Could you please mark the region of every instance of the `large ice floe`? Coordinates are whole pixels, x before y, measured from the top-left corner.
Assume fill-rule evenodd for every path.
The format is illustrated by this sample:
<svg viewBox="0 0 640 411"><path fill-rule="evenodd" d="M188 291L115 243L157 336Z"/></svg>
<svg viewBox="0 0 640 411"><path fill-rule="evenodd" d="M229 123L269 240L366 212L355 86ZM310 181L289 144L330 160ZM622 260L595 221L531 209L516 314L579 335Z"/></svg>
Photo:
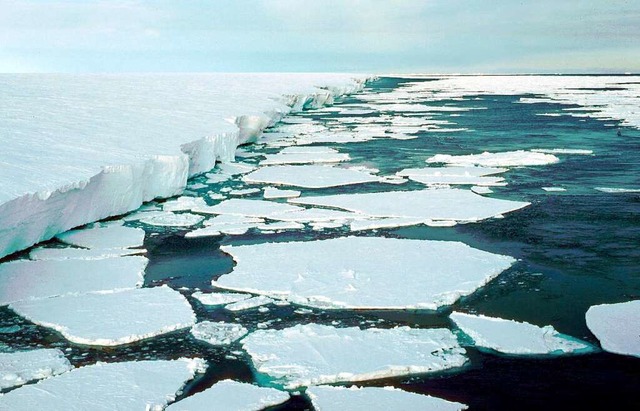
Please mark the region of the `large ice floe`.
<svg viewBox="0 0 640 411"><path fill-rule="evenodd" d="M131 74L75 75L53 74L23 75L17 74L0 77L0 106L12 109L0 111L0 137L4 142L0 157L3 171L0 175L0 258L77 226L134 210L144 202L160 197L169 197L182 193L188 177L210 170L217 161L231 161L238 144L253 141L266 128L291 111L331 104L335 96L360 90L368 76L349 74L175 74L139 75Z"/></svg>
<svg viewBox="0 0 640 411"><path fill-rule="evenodd" d="M603 304L590 307L586 314L586 323L591 332L598 338L603 349L610 352L620 354L640 357L640 300L636 300L623 303L613 304Z"/></svg>
<svg viewBox="0 0 640 411"><path fill-rule="evenodd" d="M527 323L480 315L474 315L457 312L453 312L450 317L462 332L471 339L468 343L473 346L504 354L521 355L551 356L573 354L582 354L594 352L596 348L573 337L557 332L552 326L540 327Z"/></svg>
<svg viewBox="0 0 640 411"><path fill-rule="evenodd" d="M273 166L261 168L245 176L243 180L250 183L259 183L274 184L310 188L323 188L366 183L380 181L380 177L371 174L365 171L327 166L315 165L296 166L292 165L286 165L284 166Z"/></svg>
<svg viewBox="0 0 640 411"><path fill-rule="evenodd" d="M0 409L16 411L49 410L81 411L92 410L117 411L144 410L161 410L170 402L174 400L185 383L193 379L197 372L203 372L206 366L205 361L198 359L180 359L171 361L143 361L137 362L103 363L82 367L35 384L19 388L0 397Z"/></svg>
<svg viewBox="0 0 640 411"><path fill-rule="evenodd" d="M290 397L288 393L272 388L260 387L250 384L228 380L224 380L215 384L211 387L201 392L170 405L166 409L166 411L258 411L281 404L287 401Z"/></svg>
<svg viewBox="0 0 640 411"><path fill-rule="evenodd" d="M430 241L382 238L376 237L348 237L314 241L269 243L239 246L225 246L220 249L232 255L237 264L233 271L213 281L213 285L217 287L266 295L304 305L323 308L392 309L414 308L419 309L433 309L452 304L459 298L469 294L495 277L515 262L513 258L481 251L458 242Z"/></svg>
<svg viewBox="0 0 640 411"><path fill-rule="evenodd" d="M466 166L501 167L536 166L557 163L559 160L555 155L532 151L518 150L519 151L500 152L496 153L484 152L480 154L464 155L456 155L438 154L427 159L426 163L444 163L459 166Z"/></svg>
<svg viewBox="0 0 640 411"><path fill-rule="evenodd" d="M307 389L306 393L310 398L315 411L344 411L347 403L349 411L386 411L400 409L404 411L423 411L427 410L448 411L460 411L469 408L464 404L453 402L431 396L407 392L393 387L366 387L362 388L358 387L315 386Z"/></svg>
<svg viewBox="0 0 640 411"><path fill-rule="evenodd" d="M443 371L463 366L466 361L465 350L461 348L452 332L446 329L414 329L407 327L399 327L391 329L379 329L339 328L315 324L306 324L280 330L259 330L250 334L241 341L244 348L250 356L254 367L259 374L258 379L264 381L266 377L271 384L281 385L288 389L304 386L342 382L352 382L398 376Z"/></svg>
<svg viewBox="0 0 640 411"><path fill-rule="evenodd" d="M91 293L35 300L27 300L14 302L8 306L18 314L32 322L56 330L70 341L78 344L112 346L120 345L155 336L194 325L196 321L195 315L186 299L180 293L165 286L160 287L137 289L106 293Z"/></svg>
<svg viewBox="0 0 640 411"><path fill-rule="evenodd" d="M75 295L90 292L109 292L120 290L132 289L142 285L144 271L148 261L143 257L132 256L132 257L109 258L93 260L64 260L38 261L20 260L0 264L0 306L18 301L65 295Z"/></svg>
<svg viewBox="0 0 640 411"><path fill-rule="evenodd" d="M454 189L429 189L416 191L399 191L370 193L342 194L323 196L313 196L290 199L290 203L340 208L373 217L399 217L466 222L473 222L497 216L526 207L529 203L483 197L468 190Z"/></svg>
<svg viewBox="0 0 640 411"><path fill-rule="evenodd" d="M29 351L7 352L0 353L0 389L6 389L25 384L25 383L50 377L66 372L73 368L62 352L57 349L38 349Z"/></svg>

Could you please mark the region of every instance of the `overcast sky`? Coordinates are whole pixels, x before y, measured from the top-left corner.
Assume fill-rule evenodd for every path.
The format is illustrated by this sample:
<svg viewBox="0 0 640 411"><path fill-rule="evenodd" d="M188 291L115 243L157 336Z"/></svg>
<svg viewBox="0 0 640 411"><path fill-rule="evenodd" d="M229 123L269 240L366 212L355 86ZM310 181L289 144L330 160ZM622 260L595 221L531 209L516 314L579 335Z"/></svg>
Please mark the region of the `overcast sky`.
<svg viewBox="0 0 640 411"><path fill-rule="evenodd" d="M159 1L35 0L0 0L0 72L138 72L273 71L422 72L501 73L518 72L640 72L640 0L267 0L163 0Z"/></svg>

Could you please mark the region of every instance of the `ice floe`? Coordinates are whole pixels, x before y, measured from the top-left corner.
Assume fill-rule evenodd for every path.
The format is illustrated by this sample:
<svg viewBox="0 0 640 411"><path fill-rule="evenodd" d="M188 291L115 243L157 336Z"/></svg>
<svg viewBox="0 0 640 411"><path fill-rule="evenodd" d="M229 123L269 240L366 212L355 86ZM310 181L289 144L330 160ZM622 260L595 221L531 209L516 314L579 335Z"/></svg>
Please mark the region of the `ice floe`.
<svg viewBox="0 0 640 411"><path fill-rule="evenodd" d="M291 148L299 148L297 147L287 147L277 154L270 155L266 155L264 160L260 162L261 166L271 165L292 164L325 163L334 163L348 161L350 158L348 154L341 153L334 149L321 147L322 150L291 150Z"/></svg>
<svg viewBox="0 0 640 411"><path fill-rule="evenodd" d="M142 246L145 238L145 233L143 229L120 226L112 226L73 230L57 235L56 238L65 243L80 247L94 249L108 249L117 248L122 249Z"/></svg>
<svg viewBox="0 0 640 411"><path fill-rule="evenodd" d="M29 351L7 352L0 353L0 389L5 389L15 387L33 381L51 377L68 371L73 368L62 352L57 349L38 349Z"/></svg>
<svg viewBox="0 0 640 411"><path fill-rule="evenodd" d="M142 284L144 272L148 261L145 257L133 257L110 258L91 260L49 260L35 261L21 260L0 264L0 306L18 301L65 295L78 294L97 291L106 292L135 288Z"/></svg>
<svg viewBox="0 0 640 411"><path fill-rule="evenodd" d="M315 386L307 389L306 393L310 398L315 411L343 411L347 403L349 411L384 411L402 409L402 411L423 411L427 410L450 411L460 411L469 408L464 404L453 402L431 396L407 392L393 387L366 387L362 388L358 387Z"/></svg>
<svg viewBox="0 0 640 411"><path fill-rule="evenodd" d="M624 193L640 193L640 188L619 188L601 187L597 187L593 189L601 192L613 194Z"/></svg>
<svg viewBox="0 0 640 411"><path fill-rule="evenodd" d="M304 166L272 166L262 168L243 177L244 181L252 183L261 183L287 185L308 188L322 188L365 183L372 182L378 182L380 178L363 171L319 165L308 165Z"/></svg>
<svg viewBox="0 0 640 411"><path fill-rule="evenodd" d="M269 243L250 245L220 247L225 252L231 254L237 264L232 272L222 276L212 282L215 287L264 295L308 306L331 309L347 308L364 309L433 309L452 304L460 297L471 293L501 273L515 262L513 258L480 251L458 242L430 241L368 237L348 237L313 241Z"/></svg>
<svg viewBox="0 0 640 411"><path fill-rule="evenodd" d="M586 314L586 323L591 332L598 338L603 349L613 353L640 357L640 300L636 300L623 303L598 305L590 307Z"/></svg>
<svg viewBox="0 0 640 411"><path fill-rule="evenodd" d="M384 329L337 328L318 324L306 324L280 330L259 330L251 333L241 341L244 349L250 356L254 367L258 373L268 376L275 383L290 389L298 387L341 382L352 382L407 375L442 371L463 366L466 361L465 350L460 347L453 333L446 329L414 329L407 327Z"/></svg>
<svg viewBox="0 0 640 411"><path fill-rule="evenodd" d="M547 355L553 356L557 355L578 354L590 353L596 350L593 346L575 338L558 332L551 326L539 327L532 324L481 315L474 315L457 312L453 312L450 317L460 330L472 340L471 344L476 347L510 355L536 355L540 356Z"/></svg>
<svg viewBox="0 0 640 411"><path fill-rule="evenodd" d="M217 306L218 305L223 305L245 300L252 297L252 294L236 293L210 293L194 292L192 296L205 305Z"/></svg>
<svg viewBox="0 0 640 411"><path fill-rule="evenodd" d="M493 193L493 190L488 187L484 186L474 186L470 188L472 192L473 192L477 194L488 194Z"/></svg>
<svg viewBox="0 0 640 411"><path fill-rule="evenodd" d="M248 330L239 324L220 322L203 321L194 325L191 330L191 335L196 339L209 343L207 344L218 346L231 344L241 338L248 333Z"/></svg>
<svg viewBox="0 0 640 411"><path fill-rule="evenodd" d="M167 407L165 411L259 411L286 402L289 398L289 394L285 392L271 388L260 387L250 384L228 380L224 380L215 384L209 388L192 396L186 398Z"/></svg>
<svg viewBox="0 0 640 411"><path fill-rule="evenodd" d="M165 212L161 213L158 213L148 217L143 217L139 219L139 221L148 225L157 226L186 227L189 227L198 224L204 220L204 217L195 214L187 213L182 213Z"/></svg>
<svg viewBox="0 0 640 411"><path fill-rule="evenodd" d="M244 299L227 305L224 308L230 311L242 311L264 306L270 304L274 302L274 300L266 296L260 295L261 296L252 297L248 299Z"/></svg>
<svg viewBox="0 0 640 411"><path fill-rule="evenodd" d="M265 187L263 195L265 199L291 198L295 198L300 196L302 192L295 190L285 190L279 189L275 187Z"/></svg>
<svg viewBox="0 0 640 411"><path fill-rule="evenodd" d="M562 154L585 155L592 155L594 151L585 149L571 149L558 148L554 149L533 149L529 151L549 154Z"/></svg>
<svg viewBox="0 0 640 411"><path fill-rule="evenodd" d="M142 361L136 362L102 363L78 368L58 376L44 380L36 384L19 388L0 397L0 409L16 411L49 410L82 411L91 410L116 411L143 410L159 410L175 399L184 384L194 378L197 372L203 372L206 365L201 359L180 359L171 361Z"/></svg>
<svg viewBox="0 0 640 411"><path fill-rule="evenodd" d="M417 225L425 223L424 219L414 218L405 218L402 217L398 218L373 219L367 220L355 220L350 223L350 230L355 231L370 230L384 228L395 228L400 227Z"/></svg>
<svg viewBox="0 0 640 411"><path fill-rule="evenodd" d="M202 213L228 215L233 215L249 217L262 217L269 218L273 215L278 214L283 214L296 211L302 211L305 209L293 205L269 201L245 199L230 199L213 206L210 206L205 209L199 209L195 211Z"/></svg>
<svg viewBox="0 0 640 411"><path fill-rule="evenodd" d="M143 249L121 249L117 248L103 249L65 248L43 247L35 247L29 253L29 258L32 260L56 260L79 259L91 260L94 259L102 259L116 257L130 256L147 253L147 250Z"/></svg>
<svg viewBox="0 0 640 411"><path fill-rule="evenodd" d="M189 211L196 207L206 206L206 203L203 198L199 197L182 196L173 200L169 200L162 204L162 209L165 211Z"/></svg>
<svg viewBox="0 0 640 411"><path fill-rule="evenodd" d="M242 196L256 193L261 192L261 189L257 188L248 188L244 189L235 189L230 191L228 195L237 196Z"/></svg>
<svg viewBox="0 0 640 411"><path fill-rule="evenodd" d="M195 315L186 299L180 293L165 286L161 287L137 289L108 293L93 293L35 300L29 300L13 302L9 307L18 314L32 322L58 331L68 340L78 344L112 346L129 343L195 325Z"/></svg>
<svg viewBox="0 0 640 411"><path fill-rule="evenodd" d="M511 167L544 165L556 163L560 160L555 155L522 150L517 151L501 152L496 153L484 152L480 154L464 155L454 155L438 154L427 159L426 163L443 163L461 166L467 166L474 165L486 167Z"/></svg>
<svg viewBox="0 0 640 411"><path fill-rule="evenodd" d="M567 191L566 188L560 187L541 187L542 190L548 192L562 192Z"/></svg>

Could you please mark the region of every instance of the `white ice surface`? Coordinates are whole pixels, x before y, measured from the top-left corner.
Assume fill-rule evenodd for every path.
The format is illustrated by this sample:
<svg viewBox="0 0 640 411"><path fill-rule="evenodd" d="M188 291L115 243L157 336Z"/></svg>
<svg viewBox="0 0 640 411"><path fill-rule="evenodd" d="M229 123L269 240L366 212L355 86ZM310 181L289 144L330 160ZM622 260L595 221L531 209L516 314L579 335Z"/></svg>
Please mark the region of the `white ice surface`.
<svg viewBox="0 0 640 411"><path fill-rule="evenodd" d="M186 398L167 407L165 411L259 411L286 402L289 398L289 394L285 392L270 388L259 387L251 384L238 382L230 380L223 380L202 392Z"/></svg>
<svg viewBox="0 0 640 411"><path fill-rule="evenodd" d="M396 173L399 176L455 176L478 177L488 176L496 174L500 174L509 170L505 168L482 167L472 166L450 166L448 167L438 167L412 168L404 169Z"/></svg>
<svg viewBox="0 0 640 411"><path fill-rule="evenodd" d="M192 296L205 305L213 305L211 306L230 304L239 301L245 300L252 297L252 294L236 293L212 293L194 292Z"/></svg>
<svg viewBox="0 0 640 411"><path fill-rule="evenodd" d="M165 286L160 287L136 289L110 293L95 293L67 296L38 300L20 301L12 303L9 307L18 314L35 323L56 330L69 340L78 344L112 346L120 345L155 336L179 329L192 326L196 319L190 305L180 293Z"/></svg>
<svg viewBox="0 0 640 411"><path fill-rule="evenodd" d="M393 387L366 387L362 388L354 386L349 388L330 386L315 386L307 389L306 393L310 398L315 411L344 411L347 403L349 411L389 411L393 410L412 411L460 411L469 408L464 404L453 402L431 396L407 392Z"/></svg>
<svg viewBox="0 0 640 411"><path fill-rule="evenodd" d="M156 226L185 227L189 227L197 224L203 221L204 217L195 214L187 213L162 212L148 217L143 217L138 220L141 222L149 225Z"/></svg>
<svg viewBox="0 0 640 411"><path fill-rule="evenodd" d="M422 224L425 222L423 219L415 218L406 218L401 217L397 218L374 219L368 220L355 220L350 223L350 231L357 231L377 229L384 228L393 228L400 227L417 225Z"/></svg>
<svg viewBox="0 0 640 411"><path fill-rule="evenodd" d="M287 204L269 201L245 199L230 199L204 209L198 209L197 212L205 212L210 214L233 215L251 217L264 217L269 218L273 215L278 214L283 214L296 211L303 211L303 208Z"/></svg>
<svg viewBox="0 0 640 411"><path fill-rule="evenodd" d="M562 192L567 191L566 188L560 187L541 187L542 190L549 192Z"/></svg>
<svg viewBox="0 0 640 411"><path fill-rule="evenodd" d="M563 154L584 155L592 155L594 151L585 149L573 149L558 148L554 149L533 149L530 151L551 154Z"/></svg>
<svg viewBox="0 0 640 411"><path fill-rule="evenodd" d="M264 195L263 195L265 199L290 198L295 198L300 196L302 192L295 190L285 190L279 189L275 187L265 187L264 190Z"/></svg>
<svg viewBox="0 0 640 411"><path fill-rule="evenodd" d="M259 296L253 297L245 299L226 305L225 308L230 311L239 311L251 309L262 306L270 304L274 302L274 300L265 296L261 295Z"/></svg>
<svg viewBox="0 0 640 411"><path fill-rule="evenodd" d="M470 166L474 165L486 167L508 167L531 166L545 165L559 162L557 157L551 154L530 151L518 150L519 151L500 152L496 153L484 152L480 154L464 155L454 155L438 154L427 159L426 163L445 163L460 166Z"/></svg>
<svg viewBox="0 0 640 411"><path fill-rule="evenodd" d="M165 211L191 211L194 207L207 206L203 198L199 197L182 196L173 200L169 200L162 204L162 209ZM203 186L206 187L206 185Z"/></svg>
<svg viewBox="0 0 640 411"><path fill-rule="evenodd" d="M309 188L322 188L356 184L371 182L378 182L380 178L363 171L326 166L314 165L306 165L304 166L272 166L259 169L245 176L244 181L252 183L258 183L277 184Z"/></svg>
<svg viewBox="0 0 640 411"><path fill-rule="evenodd" d="M335 150L333 152L301 153L281 153L270 155L266 155L264 160L260 162L260 166L291 164L327 163L335 163L347 161L350 159L349 154L340 153Z"/></svg>
<svg viewBox="0 0 640 411"><path fill-rule="evenodd" d="M261 191L261 189L257 188L248 188L244 189L236 189L229 191L229 195L234 196L242 196L256 193Z"/></svg>
<svg viewBox="0 0 640 411"><path fill-rule="evenodd" d="M21 260L0 264L0 305L24 300L99 291L109 291L131 289L141 285L148 260L143 257L132 256L132 257L109 258L93 260L49 260L35 261Z"/></svg>
<svg viewBox="0 0 640 411"><path fill-rule="evenodd" d="M36 247L29 252L29 258L32 260L56 260L79 259L84 259L88 260L137 255L146 253L146 249L120 249L118 248L102 249L66 248Z"/></svg>
<svg viewBox="0 0 640 411"><path fill-rule="evenodd" d="M197 372L201 372L205 366L204 361L197 359L180 359L171 361L149 361L110 363L100 363L75 369L59 376L47 379L36 384L22 387L0 397L0 409L13 411L54 410L77 411L101 411L161 410L168 402L173 401L185 383L193 378Z"/></svg>
<svg viewBox="0 0 640 411"><path fill-rule="evenodd" d="M603 304L590 307L586 314L586 324L591 331L598 339L603 349L610 352L638 357L640 357L640 300L629 301L629 302L614 304Z"/></svg>
<svg viewBox="0 0 640 411"><path fill-rule="evenodd" d="M36 350L0 353L0 389L5 389L21 385L31 381L47 378L66 372L73 368L70 363L65 357L62 351L55 349L38 349Z"/></svg>
<svg viewBox="0 0 640 411"><path fill-rule="evenodd" d="M248 333L248 330L239 324L220 322L203 321L194 325L191 329L191 335L197 339L206 342L211 345L218 346L231 344L241 338Z"/></svg>
<svg viewBox="0 0 640 411"><path fill-rule="evenodd" d="M450 317L460 330L472 339L474 346L491 350L501 353L513 355L536 355L541 356L548 355L552 356L559 355L591 353L597 349L591 345L583 342L573 337L558 332L551 326L539 327L532 324L481 315L473 315L457 312L453 312Z"/></svg>
<svg viewBox="0 0 640 411"><path fill-rule="evenodd" d="M471 191L477 194L488 194L493 193L493 190L488 187L484 186L473 186L472 188L471 186Z"/></svg>
<svg viewBox="0 0 640 411"><path fill-rule="evenodd" d="M306 324L280 330L259 330L250 334L241 341L245 350L249 355L256 371L267 376L288 389L304 386L342 382L351 382L398 376L441 371L462 366L466 363L465 350L459 346L455 336L448 329L412 329L408 327L399 327L391 329L380 329L338 328L315 324Z"/></svg>
<svg viewBox="0 0 640 411"><path fill-rule="evenodd" d="M471 221L477 221L500 215L526 207L529 203L483 197L467 190L453 189L434 189L430 190L381 192L377 193L342 194L325 196L311 196L287 200L292 203L340 208L369 216L382 218L387 217L400 217L436 220Z"/></svg>
<svg viewBox="0 0 640 411"><path fill-rule="evenodd" d="M120 226L110 226L106 227L101 227L67 231L56 236L57 239L63 242L80 247L94 249L110 249L117 248L121 249L142 246L144 242L145 233L143 229Z"/></svg>
<svg viewBox="0 0 640 411"><path fill-rule="evenodd" d="M601 187L597 187L593 189L601 192L613 194L622 193L638 193L640 192L640 188L619 188Z"/></svg>
<svg viewBox="0 0 640 411"><path fill-rule="evenodd" d="M233 271L220 277L212 282L216 287L265 295L279 299L285 299L298 304L321 308L392 309L416 308L433 309L452 304L460 297L471 293L501 273L515 262L513 258L480 251L458 242L428 241L371 237L348 237L335 239L299 242L284 242L237 246L222 246L222 251L231 254L236 263Z"/></svg>

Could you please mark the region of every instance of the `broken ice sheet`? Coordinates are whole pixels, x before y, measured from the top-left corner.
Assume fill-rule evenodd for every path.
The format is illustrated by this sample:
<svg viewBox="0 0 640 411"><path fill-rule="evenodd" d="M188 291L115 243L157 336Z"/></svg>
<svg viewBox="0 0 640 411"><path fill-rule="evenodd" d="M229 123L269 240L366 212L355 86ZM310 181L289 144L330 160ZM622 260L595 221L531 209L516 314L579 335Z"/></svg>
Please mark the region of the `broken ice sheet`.
<svg viewBox="0 0 640 411"><path fill-rule="evenodd" d="M57 239L65 243L80 247L94 249L106 249L117 248L122 249L143 246L145 235L144 229L119 226L104 227L81 229L68 231L56 236Z"/></svg>
<svg viewBox="0 0 640 411"><path fill-rule="evenodd" d="M477 167L430 167L418 169L417 168L400 170L396 175L410 178L412 180L425 184L457 184L485 186L506 185L503 177L491 177L490 175L506 172L508 169Z"/></svg>
<svg viewBox="0 0 640 411"><path fill-rule="evenodd" d="M341 382L351 382L407 375L442 371L463 366L466 361L465 350L461 348L452 332L446 329L414 329L407 327L384 329L337 328L318 324L306 324L280 330L259 330L250 334L241 341L245 350L249 355L256 371L262 375L258 375L258 380L266 384L265 377L270 379L269 383L282 386L287 389L293 389L298 387Z"/></svg>
<svg viewBox="0 0 640 411"><path fill-rule="evenodd" d="M210 306L223 305L233 303L239 301L245 300L252 297L252 294L238 293L210 293L194 292L192 296L205 305L212 305Z"/></svg>
<svg viewBox="0 0 640 411"><path fill-rule="evenodd" d="M623 303L611 304L603 304L590 307L586 314L586 323L589 329L598 339L603 349L613 353L640 357L640 300L636 300Z"/></svg>
<svg viewBox="0 0 640 411"><path fill-rule="evenodd" d="M401 218L370 219L364 220L355 220L350 223L350 231L357 231L370 230L384 228L394 228L417 225L425 223L424 219L414 218Z"/></svg>
<svg viewBox="0 0 640 411"><path fill-rule="evenodd" d="M56 260L79 259L89 260L110 258L117 257L131 256L140 254L144 254L148 251L145 249L121 249L117 248L101 249L67 248L41 247L35 247L29 253L29 258L32 260Z"/></svg>
<svg viewBox="0 0 640 411"><path fill-rule="evenodd" d="M237 264L231 273L223 275L212 282L214 286L227 289L265 295L278 299L283 299L306 306L330 309L350 308L357 309L434 309L452 304L460 297L471 293L501 273L515 262L513 258L477 250L459 242L431 241L366 237L348 237L326 240L270 243L238 246L222 246L221 250L232 255ZM398 281L398 277L392 273L400 273L403 281Z"/></svg>
<svg viewBox="0 0 640 411"><path fill-rule="evenodd" d="M142 361L136 362L102 363L78 368L58 376L44 380L36 384L21 387L0 397L0 409L16 411L51 410L80 411L92 410L99 411L159 410L175 399L179 390L199 372L203 372L207 364L201 359L179 359L171 361Z"/></svg>
<svg viewBox="0 0 640 411"><path fill-rule="evenodd" d="M8 307L19 315L36 324L56 330L70 341L78 344L112 346L129 343L195 325L195 315L186 299L180 293L165 286L160 287L137 289L108 293L93 293L35 300L14 302Z"/></svg>
<svg viewBox="0 0 640 411"><path fill-rule="evenodd" d="M306 389L306 393L310 398L315 411L344 411L347 403L349 411L382 411L397 410L400 403L402 411L423 411L427 410L450 411L460 411L469 408L464 404L453 402L431 396L408 392L392 387L366 387L362 388L354 386L349 388L333 386L319 386Z"/></svg>
<svg viewBox="0 0 640 411"><path fill-rule="evenodd" d="M209 388L192 396L186 398L167 407L165 411L260 411L285 402L290 398L288 393L271 388L259 387L251 384L227 380L223 380L215 384Z"/></svg>
<svg viewBox="0 0 640 411"><path fill-rule="evenodd" d="M452 155L438 154L427 159L426 163L444 163L461 166L467 166L474 165L486 167L507 167L530 166L544 165L556 163L560 160L555 155L537 152L521 150L514 151L493 153L489 152L484 152L480 154L466 155Z"/></svg>
<svg viewBox="0 0 640 411"><path fill-rule="evenodd" d="M23 351L4 353L0 353L0 389L5 389L21 385L31 381L47 378L56 375L61 374L73 368L62 352L57 349L36 349L38 350Z"/></svg>
<svg viewBox="0 0 640 411"><path fill-rule="evenodd" d="M182 196L173 200L169 200L162 204L162 209L165 211L189 211L196 207L205 206L207 205L203 198L199 197Z"/></svg>
<svg viewBox="0 0 640 411"><path fill-rule="evenodd" d="M187 213L182 213L178 214L171 212L164 212L162 213L156 213L149 217L145 216L139 219L140 222L150 225L157 226L187 227L195 225L204 220L204 217L198 215Z"/></svg>
<svg viewBox="0 0 640 411"><path fill-rule="evenodd" d="M314 165L297 166L289 165L283 166L271 166L261 168L243 177L244 181L252 183L258 183L277 184L308 188L323 188L366 183L380 181L379 177L362 171L328 166Z"/></svg>
<svg viewBox="0 0 640 411"><path fill-rule="evenodd" d="M573 337L557 332L552 326L540 327L527 323L480 315L474 315L457 312L453 312L450 317L460 330L472 340L472 345L482 349L486 349L505 354L516 355L536 355L540 356L547 355L552 356L574 354L582 354L594 352L596 348Z"/></svg>
<svg viewBox="0 0 640 411"><path fill-rule="evenodd" d="M241 338L248 333L248 330L239 324L220 322L203 321L194 325L190 331L192 336L197 339L206 342L211 345L218 346L231 344Z"/></svg>
<svg viewBox="0 0 640 411"><path fill-rule="evenodd" d="M250 217L260 217L271 218L272 215L281 214L297 211L303 211L304 208L288 204L269 201L246 199L228 199L216 205L207 207L206 209L200 209L196 211L209 214L232 215Z"/></svg>
<svg viewBox="0 0 640 411"><path fill-rule="evenodd" d="M248 299L244 299L227 305L224 308L230 311L239 311L246 310L270 304L274 302L274 300L268 297L260 295L261 296L252 297Z"/></svg>
<svg viewBox="0 0 640 411"><path fill-rule="evenodd" d="M273 165L290 164L326 163L334 163L348 161L350 158L348 154L338 152L337 150L323 147L324 150L318 150L306 152L300 151L298 152L284 149L279 154L266 155L264 160L260 162L261 166Z"/></svg>
<svg viewBox="0 0 640 411"><path fill-rule="evenodd" d="M301 196L301 192L296 190L284 190L273 187L264 187L264 198L266 199L289 198L293 198Z"/></svg>

